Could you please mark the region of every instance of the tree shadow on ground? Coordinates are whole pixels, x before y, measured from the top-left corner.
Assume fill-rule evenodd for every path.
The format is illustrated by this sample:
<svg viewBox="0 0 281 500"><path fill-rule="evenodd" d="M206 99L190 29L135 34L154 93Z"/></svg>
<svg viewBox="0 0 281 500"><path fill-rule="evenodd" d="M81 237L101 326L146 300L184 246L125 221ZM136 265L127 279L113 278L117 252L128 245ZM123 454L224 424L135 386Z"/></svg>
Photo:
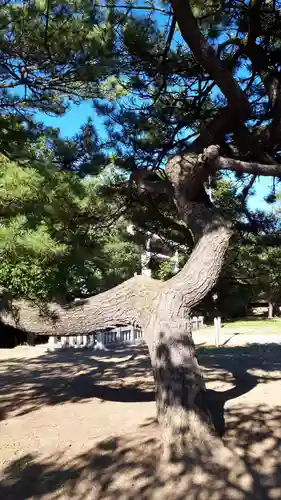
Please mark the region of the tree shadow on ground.
<svg viewBox="0 0 281 500"><path fill-rule="evenodd" d="M263 384L280 379L281 369L281 345L273 343L269 344L249 344L245 346L230 346L214 347L204 346L197 348L197 356L207 382L208 390L208 403L217 432L221 437L224 433L225 427L224 409L227 402L246 394L258 385ZM220 390L220 386L224 386L227 382L231 387L227 390ZM212 389L212 384L216 390Z"/></svg>
<svg viewBox="0 0 281 500"><path fill-rule="evenodd" d="M111 351L95 351L88 349L74 350L70 349L44 353L39 356L31 358L11 358L1 361L0 370L0 417L19 416L39 409L44 405L55 405L67 402L77 402L94 398L110 401L129 402L146 402L154 400L154 387L149 356L145 347L117 348Z"/></svg>
<svg viewBox="0 0 281 500"><path fill-rule="evenodd" d="M39 356L31 358L11 358L1 361L0 368L0 418L4 419L10 416L19 416L39 409L45 405L57 405L66 402L78 402L95 398L102 400L124 402L146 402L154 400L154 387L149 356L146 346L116 348L111 351L74 350L70 349L44 353ZM218 414L222 414L225 402L251 390L258 383L265 383L278 377L281 370L281 346L276 344L258 345L252 344L244 347L231 347L227 346L219 348L202 346L197 349L198 357L210 389L209 394L210 405ZM223 385L227 382L234 387L224 392L216 389L219 382ZM223 415L214 418L222 419ZM211 386L215 381L216 387Z"/></svg>
<svg viewBox="0 0 281 500"><path fill-rule="evenodd" d="M12 462L4 469L0 486L0 497L6 500L44 499L61 500L72 498L76 500L129 500L142 499L205 500L209 499L222 500L234 499L239 500L279 499L281 492L281 440L280 427L281 409L274 409L261 405L258 409L246 406L233 408L227 411L228 429L225 438L225 442L238 450L245 464L245 475L252 478L251 482L241 479L241 473L239 485L235 480L235 463L217 466L215 452L212 460L197 461L195 465L188 463L176 469L162 471L157 466L161 452L159 445L158 430L155 424L150 424L136 432L125 437L117 436L99 442L82 454L70 457L68 450L45 457L28 454Z"/></svg>
<svg viewBox="0 0 281 500"><path fill-rule="evenodd" d="M212 459L205 460L203 455L195 464L188 462L175 469L163 471L158 469L158 460L161 455L157 424L151 420L144 422L137 432L100 441L84 453L76 456L68 449L50 456L26 455L8 464L3 471L0 487L0 498L7 500L43 499L112 500L159 499L188 500L269 499L276 500L281 498L281 410L277 406L260 401L252 403L236 401L235 405L228 407L229 403L258 385L263 385L279 379L281 368L281 346L276 344L260 345L251 345L243 347L198 348L198 358L210 387L209 395L215 406L220 406L226 422L226 431L223 438L226 445L237 450L245 465L245 470L237 473L252 477L252 484L247 480L238 483L234 472L239 463L230 463L221 456L216 457L216 449ZM154 397L154 389L147 349L143 346L98 354L92 351L59 351L28 359L10 359L0 364L0 397L2 412L6 417L17 416L36 410L45 405L56 405L69 401L76 402L94 397L122 401L126 401L125 392L131 391L131 401L141 401L140 397ZM231 387L225 391L226 381Z"/></svg>

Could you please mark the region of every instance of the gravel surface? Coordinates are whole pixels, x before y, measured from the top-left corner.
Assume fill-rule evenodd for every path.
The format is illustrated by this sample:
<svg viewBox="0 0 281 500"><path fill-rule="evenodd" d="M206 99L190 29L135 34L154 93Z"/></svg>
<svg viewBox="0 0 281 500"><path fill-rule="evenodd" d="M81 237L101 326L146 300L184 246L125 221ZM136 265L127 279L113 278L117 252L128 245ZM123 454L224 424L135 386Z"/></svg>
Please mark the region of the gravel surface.
<svg viewBox="0 0 281 500"><path fill-rule="evenodd" d="M155 421L154 387L146 347L118 349L112 352L97 353L90 350L62 350L50 353L45 346L31 347L21 346L11 350L0 350L0 498L4 500L24 500L29 499L62 500L70 499L85 500L187 499L192 500L256 499L261 498L255 491L256 482L266 491L263 498L281 500L281 412L280 405L281 383L281 349L279 335L235 335L225 330L221 337L226 346L217 349L211 345L210 330L194 334L199 357L210 392L221 411L219 425L225 426L224 443L240 457L253 478L253 485L240 488L231 477L236 466L227 467L227 479L213 465L208 471L208 479L202 479L208 468L205 463L202 471L171 474L161 479L156 469L159 456L159 431Z"/></svg>

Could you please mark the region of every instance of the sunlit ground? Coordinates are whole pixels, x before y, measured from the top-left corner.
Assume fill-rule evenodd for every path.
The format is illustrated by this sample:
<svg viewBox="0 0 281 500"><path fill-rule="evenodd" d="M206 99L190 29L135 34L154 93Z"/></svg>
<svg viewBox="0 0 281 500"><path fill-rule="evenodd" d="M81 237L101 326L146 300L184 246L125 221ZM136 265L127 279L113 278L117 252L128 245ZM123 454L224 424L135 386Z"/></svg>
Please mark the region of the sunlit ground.
<svg viewBox="0 0 281 500"><path fill-rule="evenodd" d="M281 346L277 344L236 346L226 346L218 348L202 344L198 349L198 356L204 372L217 418L216 424L223 435L224 442L241 458L233 461L212 451L212 457L169 473L160 471L157 464L160 455L158 427L155 421L154 387L147 353L144 347L125 349L97 354L90 350L71 350L48 353L41 347L23 347L0 351L0 467L1 471L0 498L4 500L49 499L64 500L68 499L89 500L181 499L196 500L253 499L265 498L281 500L281 414L280 405L281 383Z"/></svg>

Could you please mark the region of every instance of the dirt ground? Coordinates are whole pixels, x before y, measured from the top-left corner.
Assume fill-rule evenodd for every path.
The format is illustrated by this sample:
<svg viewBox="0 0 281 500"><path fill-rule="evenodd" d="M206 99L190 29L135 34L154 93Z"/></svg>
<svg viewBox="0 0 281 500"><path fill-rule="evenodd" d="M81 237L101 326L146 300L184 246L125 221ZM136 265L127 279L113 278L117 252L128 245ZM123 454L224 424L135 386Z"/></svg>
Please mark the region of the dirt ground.
<svg viewBox="0 0 281 500"><path fill-rule="evenodd" d="M224 444L240 457L252 484L242 487L233 479L231 467L226 465L227 475L222 476L223 466L203 464L204 474L208 469L208 481L195 473L191 483L185 481L190 469L164 481L157 469L160 450L158 430L155 419L154 389L146 347L125 348L99 354L91 350L62 350L50 353L43 347L18 347L12 350L0 350L0 498L4 500L24 500L28 499L61 500L71 499L84 500L190 499L194 500L251 499L281 499L281 344L226 345L220 349L202 344L198 351L199 361L203 369L216 413L217 427L222 431Z"/></svg>

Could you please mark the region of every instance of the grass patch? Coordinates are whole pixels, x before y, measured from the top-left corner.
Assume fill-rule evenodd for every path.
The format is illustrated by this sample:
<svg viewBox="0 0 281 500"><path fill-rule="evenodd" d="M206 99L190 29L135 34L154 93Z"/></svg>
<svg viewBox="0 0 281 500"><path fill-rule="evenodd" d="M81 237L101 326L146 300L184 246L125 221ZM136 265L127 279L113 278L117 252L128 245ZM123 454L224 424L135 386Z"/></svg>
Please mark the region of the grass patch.
<svg viewBox="0 0 281 500"><path fill-rule="evenodd" d="M228 322L223 322L223 326L225 327L234 328L246 328L267 329L267 330L279 328L280 328L281 331L281 318L276 318L269 320L270 319L251 318L247 319L246 319Z"/></svg>

